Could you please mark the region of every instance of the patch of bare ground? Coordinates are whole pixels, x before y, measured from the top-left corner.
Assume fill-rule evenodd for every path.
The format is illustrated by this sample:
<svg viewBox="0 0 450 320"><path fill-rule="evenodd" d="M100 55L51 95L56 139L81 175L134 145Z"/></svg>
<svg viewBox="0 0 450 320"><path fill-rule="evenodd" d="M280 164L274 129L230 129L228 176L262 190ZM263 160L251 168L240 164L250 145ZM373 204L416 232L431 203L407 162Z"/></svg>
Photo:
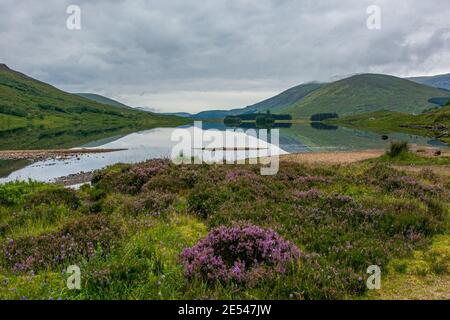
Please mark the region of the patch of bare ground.
<svg viewBox="0 0 450 320"><path fill-rule="evenodd" d="M93 171L89 172L82 172L61 177L55 179L54 183L59 184L65 186L70 186L82 184L87 183L91 181L94 173Z"/></svg>
<svg viewBox="0 0 450 320"><path fill-rule="evenodd" d="M35 161L56 158L65 158L77 156L84 154L104 153L125 150L127 149L86 149L82 148L80 149L58 149L36 150L0 150L0 160L12 160L27 159Z"/></svg>
<svg viewBox="0 0 450 320"><path fill-rule="evenodd" d="M336 164L343 164L357 162L369 159L376 158L384 154L384 150L364 150L360 151L333 152L331 152L298 153L290 154L280 156L281 161L297 162L302 163L313 163Z"/></svg>
<svg viewBox="0 0 450 320"><path fill-rule="evenodd" d="M433 172L435 174L439 176L450 177L450 166L448 165L401 165L396 165L391 167L393 167L393 168L413 173L419 173L423 171L424 170L429 170Z"/></svg>

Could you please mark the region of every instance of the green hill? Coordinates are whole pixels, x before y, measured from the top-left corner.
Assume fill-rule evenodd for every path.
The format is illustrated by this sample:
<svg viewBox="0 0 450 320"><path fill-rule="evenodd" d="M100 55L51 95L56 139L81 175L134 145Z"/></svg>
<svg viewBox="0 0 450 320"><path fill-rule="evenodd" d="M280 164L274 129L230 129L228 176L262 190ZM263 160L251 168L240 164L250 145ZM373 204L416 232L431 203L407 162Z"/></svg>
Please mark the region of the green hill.
<svg viewBox="0 0 450 320"><path fill-rule="evenodd" d="M81 137L95 136L95 138L102 138L114 131L118 131L122 134L143 129L159 126L170 126L184 124L189 120L173 116L159 115L127 107L109 105L90 100L80 96L62 91L50 85L10 69L5 64L0 64L0 131L2 139L0 143L0 148L15 148L69 147L78 145ZM48 142L43 145L38 142L46 139L40 137L47 137ZM68 129L71 133L67 136Z"/></svg>
<svg viewBox="0 0 450 320"><path fill-rule="evenodd" d="M275 112L282 113L290 113L294 118L307 117L317 113L324 113L335 112L340 116L344 116L363 113L372 112L379 110L387 110L414 114L418 114L425 110L435 106L427 100L438 97L449 96L449 91L433 88L410 81L392 76L377 74L361 74L331 83L325 85L309 94L298 102L288 106L278 108Z"/></svg>
<svg viewBox="0 0 450 320"><path fill-rule="evenodd" d="M313 83L308 83L299 85L289 89L275 96L255 104L242 109L243 113L247 113L264 112L269 109L272 112L276 112L284 107L286 107L296 103L311 93L319 89L325 85L321 83L311 82Z"/></svg>
<svg viewBox="0 0 450 320"><path fill-rule="evenodd" d="M77 95L85 98L99 103L116 107L127 108L131 108L131 107L124 104L113 99L111 99L101 95L89 93L74 93Z"/></svg>
<svg viewBox="0 0 450 320"><path fill-rule="evenodd" d="M193 118L200 119L224 118L230 115L237 115L249 113L266 112L264 111L269 110L275 114L280 108L294 104L312 92L324 86L324 84L313 82L310 83L303 84L290 88L275 96L250 106L243 108L228 110L211 110L198 113L192 116Z"/></svg>
<svg viewBox="0 0 450 320"><path fill-rule="evenodd" d="M450 144L450 139L448 136L448 130L450 127L450 100L446 107L435 109L419 115L414 115L397 112L387 111L379 111L371 113L350 116L330 122L336 122L345 126L353 127L362 129L375 131L381 133L388 133L398 131L414 134L436 137L445 142Z"/></svg>

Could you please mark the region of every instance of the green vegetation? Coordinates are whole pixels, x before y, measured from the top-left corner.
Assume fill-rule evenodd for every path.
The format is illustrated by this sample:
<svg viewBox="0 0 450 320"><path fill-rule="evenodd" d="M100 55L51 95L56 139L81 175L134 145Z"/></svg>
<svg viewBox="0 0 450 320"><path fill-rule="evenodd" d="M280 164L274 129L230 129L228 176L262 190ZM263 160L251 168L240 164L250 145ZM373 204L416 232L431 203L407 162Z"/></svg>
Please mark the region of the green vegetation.
<svg viewBox="0 0 450 320"><path fill-rule="evenodd" d="M295 118L310 116L316 113L336 112L341 117L349 115L385 110L415 114L421 113L424 110L434 106L428 100L431 98L449 96L448 91L430 87L399 78L391 76L376 74L362 74L334 82L326 85L308 95L294 104L276 110L280 113L289 113Z"/></svg>
<svg viewBox="0 0 450 320"><path fill-rule="evenodd" d="M133 109L102 104L76 95L67 93L8 68L2 64L0 68L0 133L1 139L0 148L17 149L26 148L67 147L76 146L80 144L76 139L67 138L67 132L79 132L78 136L95 135L99 133L102 138L106 132L120 130L124 133L159 126L169 126L185 124L188 120L179 117L158 115ZM40 136L44 139L49 136L53 140L46 143L39 143Z"/></svg>
<svg viewBox="0 0 450 320"><path fill-rule="evenodd" d="M248 107L230 110L212 110L199 113L192 117L200 119L213 118L224 118L229 115L233 116L269 111L275 114L289 114L295 119L308 118L317 113L337 113L340 117L384 110L414 114L418 114L442 104L450 95L450 91L421 84L408 80L381 74L361 74L330 83L307 83L288 89L280 94Z"/></svg>
<svg viewBox="0 0 450 320"><path fill-rule="evenodd" d="M240 124L241 126L242 120L237 116L226 116L224 119L224 124L231 127L238 127Z"/></svg>
<svg viewBox="0 0 450 320"><path fill-rule="evenodd" d="M450 274L449 270L450 260L450 235L439 235L434 237L431 248L427 251L421 250L415 250L411 257L400 259L394 259L388 264L389 276L383 280L382 290L372 291L368 293L367 298L372 299L401 299L424 300L439 299L444 300L448 299L448 285L450 282Z"/></svg>
<svg viewBox="0 0 450 320"><path fill-rule="evenodd" d="M450 124L450 105L418 115L411 115L403 113L386 111L380 111L372 113L351 116L332 121L332 123L337 123L346 126L375 131L380 133L401 132L439 138L443 141L450 143L450 139L446 133Z"/></svg>
<svg viewBox="0 0 450 320"><path fill-rule="evenodd" d="M313 122L318 122L323 121L329 119L335 119L339 117L337 113L319 113L311 116L310 119Z"/></svg>
<svg viewBox="0 0 450 320"><path fill-rule="evenodd" d="M408 153L409 151L409 147L407 142L403 141L392 141L390 144L389 149L386 153L389 157L394 158L399 156L403 153Z"/></svg>
<svg viewBox="0 0 450 320"><path fill-rule="evenodd" d="M135 165L120 164L109 167L96 173L90 186L84 186L78 191L68 190L58 186L33 182L15 182L0 186L0 298L79 299L325 299L371 297L365 286L367 266L375 264L381 266L383 277L395 277L404 267L395 265L412 257L415 252L423 252L427 263L427 273L440 277L448 276L448 252L436 255L431 246L437 235L448 233L448 200L450 181L448 177L434 176L423 172L409 173L394 169L382 161L368 162L343 166L308 165L282 162L277 176L260 176L258 166L242 165L224 165L176 166L165 160L154 160ZM263 272L251 282L241 282L231 278L206 279L185 272L180 255L185 248L192 248L214 228L241 226L249 224L273 230L283 239L290 241L302 251L298 263L267 278ZM80 266L82 274L82 290L69 291L65 285L67 275L61 271L73 264ZM271 234L251 227L259 233ZM220 238L209 236L220 242Z"/></svg>
<svg viewBox="0 0 450 320"><path fill-rule="evenodd" d="M113 99L107 98L107 97L96 94L88 93L74 93L77 95L96 102L107 105L124 108L132 108L124 104Z"/></svg>
<svg viewBox="0 0 450 320"><path fill-rule="evenodd" d="M386 151L385 155L373 160L368 160L369 163L382 163L398 165L411 165L415 166L432 165L438 166L441 165L450 165L450 157L446 156L421 156L418 154L410 151L408 143L404 141L392 141Z"/></svg>

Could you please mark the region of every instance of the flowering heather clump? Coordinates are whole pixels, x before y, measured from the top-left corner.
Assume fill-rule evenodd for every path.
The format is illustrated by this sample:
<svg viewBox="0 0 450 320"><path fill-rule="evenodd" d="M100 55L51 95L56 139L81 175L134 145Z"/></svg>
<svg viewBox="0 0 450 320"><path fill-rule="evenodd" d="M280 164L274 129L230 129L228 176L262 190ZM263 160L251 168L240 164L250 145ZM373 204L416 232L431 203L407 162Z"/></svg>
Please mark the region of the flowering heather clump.
<svg viewBox="0 0 450 320"><path fill-rule="evenodd" d="M230 281L244 282L255 281L265 276L269 277L275 273L284 274L288 265L298 259L300 255L299 249L292 243L283 239L274 231L270 229L265 229L252 225L229 228L222 226L210 231L207 236L191 248L186 248L181 254L181 260L184 266L185 274L189 277L200 276L212 281Z"/></svg>
<svg viewBox="0 0 450 320"><path fill-rule="evenodd" d="M146 211L159 211L167 209L171 205L175 199L175 195L168 193L157 191L150 191L146 193L142 193L138 195L136 200L131 204L131 210L135 214L140 213Z"/></svg>
<svg viewBox="0 0 450 320"><path fill-rule="evenodd" d="M239 179L249 179L250 181L256 178L256 174L254 172L246 170L240 169L234 169L236 170L229 171L226 176L226 180L231 181L235 181Z"/></svg>
<svg viewBox="0 0 450 320"><path fill-rule="evenodd" d="M45 234L36 237L32 236L7 241L2 247L1 257L0 261L14 272L20 272L35 271L39 269L53 269L59 267L63 267L81 257L89 258L94 256L99 248L104 252L108 252L115 239L120 236L120 230L111 224L107 218L98 216L90 216L66 225L59 231Z"/></svg>
<svg viewBox="0 0 450 320"><path fill-rule="evenodd" d="M307 191L294 191L293 196L294 194L294 199L302 201L312 201L317 200L321 198L323 194L320 190L316 189L311 189Z"/></svg>
<svg viewBox="0 0 450 320"><path fill-rule="evenodd" d="M389 178L385 181L383 183L386 189L390 191L395 191L397 190L406 191L417 197L422 198L429 196L435 196L439 195L442 191L439 186L431 185L426 185L416 180L415 178L407 176L400 176L394 177Z"/></svg>
<svg viewBox="0 0 450 320"><path fill-rule="evenodd" d="M134 194L138 193L145 183L154 176L168 169L170 163L166 160L162 160L156 159L157 160L152 160L132 166L126 165L119 165L112 169L100 172L95 174L92 180L93 185L100 187L106 190L116 191L125 193Z"/></svg>
<svg viewBox="0 0 450 320"><path fill-rule="evenodd" d="M353 202L354 200L351 196L340 194L334 193L330 195L329 194L328 199L329 203L336 206L347 204Z"/></svg>

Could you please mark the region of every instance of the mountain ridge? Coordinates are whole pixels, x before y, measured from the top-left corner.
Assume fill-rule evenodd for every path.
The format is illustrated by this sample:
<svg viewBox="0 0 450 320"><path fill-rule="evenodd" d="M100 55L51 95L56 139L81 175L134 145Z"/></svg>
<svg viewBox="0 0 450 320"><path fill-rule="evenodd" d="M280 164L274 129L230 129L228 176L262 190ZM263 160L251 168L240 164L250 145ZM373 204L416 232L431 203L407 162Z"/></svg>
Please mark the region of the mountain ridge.
<svg viewBox="0 0 450 320"><path fill-rule="evenodd" d="M448 74L440 74L432 76L426 76L412 77L406 79L422 84L444 89L450 90L450 73L446 73Z"/></svg>

